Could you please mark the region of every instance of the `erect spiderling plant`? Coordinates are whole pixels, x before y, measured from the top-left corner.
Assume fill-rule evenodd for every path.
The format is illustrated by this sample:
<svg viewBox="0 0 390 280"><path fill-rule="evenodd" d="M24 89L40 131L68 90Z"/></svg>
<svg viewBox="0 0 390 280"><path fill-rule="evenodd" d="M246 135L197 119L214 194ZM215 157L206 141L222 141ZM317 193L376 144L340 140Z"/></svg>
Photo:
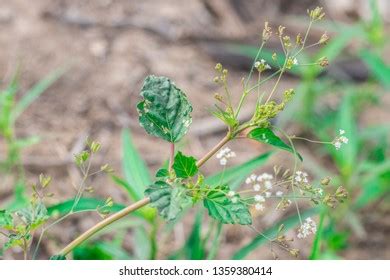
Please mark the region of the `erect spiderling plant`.
<svg viewBox="0 0 390 280"><path fill-rule="evenodd" d="M148 204L157 209L159 215L168 221L175 220L180 212L187 207L200 203L207 211L209 216L223 224L238 224L251 227L255 231L261 234L253 225L252 211L263 211L266 201L276 199L276 209L285 209L291 205L295 207L300 219L300 225L297 236L303 238L316 231L315 222L310 218L303 220L300 215L298 201L304 198L316 204L320 203L333 207L348 197L346 192L341 186L335 191L326 192L326 187L329 183L329 179L325 178L318 187L309 182L306 172L298 170L298 166L304 159L295 149L294 140L312 140L291 135L270 123L285 107L294 96L294 89L285 89L279 103L275 97L279 91L279 84L284 74L293 68L308 65L326 66L328 62L326 58L322 58L310 64L299 64L299 55L307 49L327 42L328 37L325 33L316 44L307 45L307 41L312 25L325 17L321 7L308 11L310 22L304 35L299 34L293 39L286 34L285 27L279 26L276 34L282 45L284 57L278 57L275 53L272 58L279 67L272 69L262 57L262 50L272 35L271 26L266 22L261 36L259 49L248 76L242 80L242 91L238 104L234 104L228 81L228 71L219 63L215 66L216 76L213 81L221 87L223 94L215 93L216 103L213 115L226 124L226 135L209 151L199 159L176 150L176 145L186 134L192 122L192 107L185 93L168 78L151 75L146 78L141 89L142 100L137 105L140 125L152 136L165 140L170 148L169 167L157 170L154 182L146 188L145 197L120 211L109 216L75 239L59 252L53 259L62 259L77 246L108 225L137 210ZM224 169L229 159L236 154L225 146L231 140L251 139L286 151L292 154L295 162L293 168L274 167L273 174L252 175L245 181L247 188L235 192L226 184L210 185L204 177L200 168L215 155ZM274 243L294 256L298 256L298 250L290 247L290 239L283 234L283 226L280 226L276 238L267 237L272 244ZM240 121L239 115L249 95L256 95L257 99L252 116L248 121ZM334 145L336 149L348 141L341 129L340 134L332 141L322 143ZM262 85L268 82L273 84L270 91L263 90ZM256 73L257 79L253 81ZM273 74L268 74L271 69Z"/></svg>

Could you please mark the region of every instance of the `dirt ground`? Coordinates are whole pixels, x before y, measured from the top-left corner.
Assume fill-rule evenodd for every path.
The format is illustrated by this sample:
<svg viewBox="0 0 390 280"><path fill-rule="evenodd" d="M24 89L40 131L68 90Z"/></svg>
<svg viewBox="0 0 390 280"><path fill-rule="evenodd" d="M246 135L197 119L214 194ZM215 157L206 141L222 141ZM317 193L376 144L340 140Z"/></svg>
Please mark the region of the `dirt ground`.
<svg viewBox="0 0 390 280"><path fill-rule="evenodd" d="M137 148L154 171L168 155L166 146L160 141L148 136L138 124L135 106L139 99L139 91L144 77L149 74L164 75L172 78L188 95L194 106L194 124L185 150L199 157L215 144L223 134L218 123L210 120L209 110L213 103L213 94L217 89L213 83L215 43L231 40L252 43L258 36L263 22L268 19L280 19L285 24L290 20L285 14L302 14L310 1L301 1L287 9L288 1L250 1L236 5L241 1L171 0L160 1L92 0L81 1L73 0L0 0L0 77L7 83L19 63L21 71L21 94L46 75L59 68L68 67L66 73L51 87L22 115L17 124L17 132L19 136L39 135L42 139L40 143L25 151L23 155L29 181L33 183L41 172L52 175L56 198L71 197L74 190L69 186L80 177L71 164L72 153L87 136L102 142L103 150L99 163L110 163L120 176L121 170L121 129L130 126ZM354 242L354 248L348 250L346 258L390 258L389 250L379 256L376 250L388 242L383 234L376 238L372 246L360 241ZM239 230L235 227L228 227L224 245L219 257L227 259L238 245L246 243L254 234L249 230ZM53 236L61 243L67 242L76 233L86 229L96 221L88 216L66 223L60 234L54 230ZM124 193L109 180L99 176L93 183L101 197L110 195L117 202L128 202ZM246 62L233 64L230 79L232 92L239 92L241 79L248 66ZM251 157L263 149L260 145L252 146L256 152L250 151L241 144L232 144L232 148L240 155L238 162ZM265 245L250 258L271 258L269 250ZM1 184L1 201L7 201L11 192L11 186ZM260 226L268 226L280 217L276 215L262 219ZM217 169L217 161L212 161L205 166L205 172L209 173ZM290 76L282 86L294 85L298 82ZM47 245L47 255L52 252L56 245ZM177 236L177 245L185 236ZM187 233L186 221L181 225ZM271 162L278 162L279 157L275 156ZM308 254L303 248L303 257ZM387 235L390 226L387 221Z"/></svg>

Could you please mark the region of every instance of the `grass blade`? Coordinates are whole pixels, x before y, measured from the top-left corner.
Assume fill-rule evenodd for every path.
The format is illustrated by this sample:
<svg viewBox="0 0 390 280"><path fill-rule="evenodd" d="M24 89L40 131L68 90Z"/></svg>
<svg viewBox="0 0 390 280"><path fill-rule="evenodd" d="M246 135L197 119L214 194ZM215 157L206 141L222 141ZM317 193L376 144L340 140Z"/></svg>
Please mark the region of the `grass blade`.
<svg viewBox="0 0 390 280"><path fill-rule="evenodd" d="M29 90L26 93L16 105L12 113L12 120L15 121L35 100L55 82L65 73L67 69L66 68L62 68L51 73L43 79L36 84Z"/></svg>
<svg viewBox="0 0 390 280"><path fill-rule="evenodd" d="M132 141L131 134L129 129L124 129L122 133L122 154L123 152L122 166L124 175L129 187L132 189L133 199L137 200L141 199L144 195L144 191L146 187L152 183L150 177L149 172L145 163L139 154L134 145Z"/></svg>
<svg viewBox="0 0 390 280"><path fill-rule="evenodd" d="M224 184L234 181L237 177L246 176L250 174L254 170L264 164L268 159L273 152L267 152L244 163L230 168L227 168L224 172L222 171L212 176L206 178L205 183L211 186L215 186L219 184L219 183Z"/></svg>
<svg viewBox="0 0 390 280"><path fill-rule="evenodd" d="M313 260L317 260L320 259L321 255L321 245L323 237L323 226L326 213L325 209L321 211L319 225L317 231L312 247L311 253L309 259Z"/></svg>

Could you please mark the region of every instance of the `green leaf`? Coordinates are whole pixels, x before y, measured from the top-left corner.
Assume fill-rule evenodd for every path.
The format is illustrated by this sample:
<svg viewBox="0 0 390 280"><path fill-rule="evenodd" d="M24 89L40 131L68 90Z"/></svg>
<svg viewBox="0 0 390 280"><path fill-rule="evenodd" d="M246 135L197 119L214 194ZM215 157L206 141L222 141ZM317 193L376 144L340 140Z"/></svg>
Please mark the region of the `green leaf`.
<svg viewBox="0 0 390 280"><path fill-rule="evenodd" d="M158 77L151 75L146 78L141 91L141 95L144 99L137 106L139 114L139 121L141 126L145 129L147 133L163 139L170 142L177 142L187 133L188 128L192 121L191 115L192 107L183 91L176 87L175 84L165 77Z"/></svg>
<svg viewBox="0 0 390 280"><path fill-rule="evenodd" d="M73 259L76 260L127 260L132 258L128 254L125 249L117 245L112 242L100 241L90 243L76 247L73 251Z"/></svg>
<svg viewBox="0 0 390 280"><path fill-rule="evenodd" d="M140 226L133 228L133 254L137 260L145 260L150 259L150 258L152 254L152 246L151 241L149 236L150 234L145 228L145 227Z"/></svg>
<svg viewBox="0 0 390 280"><path fill-rule="evenodd" d="M372 74L386 89L390 89L390 66L385 64L385 63L382 58L378 55L366 49L364 49L360 52L360 56L364 62L370 70Z"/></svg>
<svg viewBox="0 0 390 280"><path fill-rule="evenodd" d="M145 196L149 197L151 202L150 205L155 208L157 208L159 214L165 219L169 221L175 220L178 214L183 210L184 206L190 202L190 198L186 194L186 190L180 186L173 187L163 181L157 181L152 185L148 187L145 191Z"/></svg>
<svg viewBox="0 0 390 280"><path fill-rule="evenodd" d="M247 206L243 203L239 201L233 203L233 201L226 196L229 190L228 186L219 186L214 188L209 191L204 199L204 206L208 211L209 215L213 218L225 224L235 224L248 225L252 224L252 219L249 211Z"/></svg>
<svg viewBox="0 0 390 280"><path fill-rule="evenodd" d="M232 257L232 259L240 260L243 259L253 251L257 249L260 246L270 241L268 238L272 238L277 235L279 228L283 224L286 231L298 225L300 220L298 215L296 214L290 216L262 232L262 235L257 235L253 240L243 247L238 250ZM313 215L317 214L319 209L317 208L311 208L301 213L301 218L304 219Z"/></svg>
<svg viewBox="0 0 390 280"><path fill-rule="evenodd" d="M12 229L13 227L13 218L11 213L6 210L0 210L0 228L8 229Z"/></svg>
<svg viewBox="0 0 390 280"><path fill-rule="evenodd" d="M168 177L169 176L169 172L168 169L164 168L160 168L156 173L155 177L160 178L164 177Z"/></svg>
<svg viewBox="0 0 390 280"><path fill-rule="evenodd" d="M245 162L237 166L232 167L226 169L226 170L213 175L206 178L205 183L215 188L218 184L223 185L229 183L231 186L231 182L237 179L242 177L243 179L247 176L257 168L263 165L268 159L273 152L267 152Z"/></svg>
<svg viewBox="0 0 390 280"><path fill-rule="evenodd" d="M124 129L122 132L122 150L123 156L122 161L122 165L124 176L128 184L129 188L132 188L130 193L133 200L138 200L143 197L143 193L146 187L152 183L148 169L145 163L139 154L132 141L130 130Z"/></svg>
<svg viewBox="0 0 390 280"><path fill-rule="evenodd" d="M66 257L63 255L54 255L50 257L50 260L66 260Z"/></svg>
<svg viewBox="0 0 390 280"><path fill-rule="evenodd" d="M169 255L168 258L170 260L181 260L185 259L190 260L200 260L204 259L206 251L205 248L205 243L202 237L202 222L204 218L204 212L202 208L196 214L194 222L188 238L183 246L178 250ZM174 224L173 222L170 226Z"/></svg>
<svg viewBox="0 0 390 280"><path fill-rule="evenodd" d="M271 129L267 128L256 128L254 129L248 133L247 137L254 140L274 146L280 149L285 150L293 154L295 154L294 149L290 146L285 143L277 136L274 133ZM302 162L303 160L302 156L299 153L295 153Z"/></svg>
<svg viewBox="0 0 390 280"><path fill-rule="evenodd" d="M119 186L123 188L127 193L131 199L135 199L139 196L138 195L135 191L134 187L133 187L129 184L123 179L114 175L111 175L112 180Z"/></svg>
<svg viewBox="0 0 390 280"><path fill-rule="evenodd" d="M320 219L319 224L315 237L311 250L311 253L309 259L314 260L320 259L321 257L321 246L323 238L324 226L324 221L326 214L326 209L323 209L320 215Z"/></svg>
<svg viewBox="0 0 390 280"><path fill-rule="evenodd" d="M100 200L93 198L81 198L78 203L73 210L76 212L81 211L96 210L96 208L102 205L104 205L105 201L104 200ZM74 199L69 199L71 200L64 201L60 203L52 205L47 208L49 216L50 215L58 214L61 215L67 214L71 210L74 203ZM116 212L121 210L126 207L125 206L120 204L114 204L110 209L111 211Z"/></svg>
<svg viewBox="0 0 390 280"><path fill-rule="evenodd" d="M196 159L193 157L188 157L183 154L180 152L178 152L175 157L174 159L173 168L178 178L188 178L193 176L198 172L198 168L196 164Z"/></svg>
<svg viewBox="0 0 390 280"><path fill-rule="evenodd" d="M49 218L47 209L46 209L45 205L41 202L37 202L35 205L31 205L28 207L23 208L17 211L16 214L24 223L30 226L32 230L37 228L45 222Z"/></svg>

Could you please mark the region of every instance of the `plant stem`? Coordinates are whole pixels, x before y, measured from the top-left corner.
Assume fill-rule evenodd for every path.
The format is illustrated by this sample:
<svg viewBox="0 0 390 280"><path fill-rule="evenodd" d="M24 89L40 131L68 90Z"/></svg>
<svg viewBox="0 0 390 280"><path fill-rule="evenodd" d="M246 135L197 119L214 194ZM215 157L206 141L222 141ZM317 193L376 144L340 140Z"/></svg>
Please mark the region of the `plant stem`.
<svg viewBox="0 0 390 280"><path fill-rule="evenodd" d="M75 239L60 251L59 255L65 256L70 252L76 247L93 235L107 226L129 214L137 210L150 203L150 198L146 197L125 208L118 212L103 220L85 232Z"/></svg>
<svg viewBox="0 0 390 280"><path fill-rule="evenodd" d="M209 159L224 145L229 141L231 140L231 134L229 131L226 136L215 146L210 150L207 154L197 161L197 167L199 167L201 166Z"/></svg>
<svg viewBox="0 0 390 280"><path fill-rule="evenodd" d="M60 251L58 254L64 256L71 252L74 248L78 246L99 231L116 221L137 210L150 203L150 199L151 198L147 197L140 200L103 220L85 232L75 239ZM230 130L223 139L215 146L203 157L197 162L197 166L200 167L218 151L225 144L232 139ZM170 150L174 152L174 145L172 145ZM172 152L171 157L172 159Z"/></svg>
<svg viewBox="0 0 390 280"><path fill-rule="evenodd" d="M175 145L172 141L172 143L170 143L170 152L169 167L169 171L173 170L172 169L172 168L174 161L175 149Z"/></svg>

